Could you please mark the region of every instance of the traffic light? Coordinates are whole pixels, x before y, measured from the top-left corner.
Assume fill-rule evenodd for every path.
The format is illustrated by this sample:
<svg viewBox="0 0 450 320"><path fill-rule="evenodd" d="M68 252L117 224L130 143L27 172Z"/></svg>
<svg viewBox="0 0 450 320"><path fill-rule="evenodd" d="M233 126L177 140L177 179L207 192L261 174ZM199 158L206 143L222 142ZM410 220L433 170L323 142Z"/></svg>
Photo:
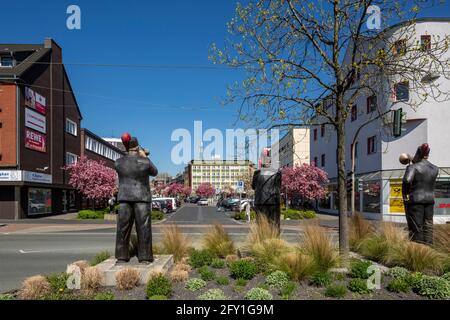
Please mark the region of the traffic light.
<svg viewBox="0 0 450 320"><path fill-rule="evenodd" d="M400 108L398 109L393 111L393 129L392 127L394 137L401 137L403 118L402 120L403 116L402 108Z"/></svg>
<svg viewBox="0 0 450 320"><path fill-rule="evenodd" d="M352 180L351 175L350 173L348 177L347 175L346 184L346 189L348 194L352 192L352 185L353 181Z"/></svg>

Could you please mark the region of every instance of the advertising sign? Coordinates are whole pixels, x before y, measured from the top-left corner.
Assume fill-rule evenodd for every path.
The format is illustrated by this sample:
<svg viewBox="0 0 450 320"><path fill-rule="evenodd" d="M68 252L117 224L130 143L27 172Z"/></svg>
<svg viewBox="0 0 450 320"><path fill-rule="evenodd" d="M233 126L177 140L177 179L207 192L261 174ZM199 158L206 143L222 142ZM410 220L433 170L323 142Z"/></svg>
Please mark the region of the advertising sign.
<svg viewBox="0 0 450 320"><path fill-rule="evenodd" d="M390 200L389 198L390 212L392 214L404 214L405 212L402 195L402 182L399 180L391 180L390 183Z"/></svg>
<svg viewBox="0 0 450 320"><path fill-rule="evenodd" d="M25 87L25 105L43 114L47 113L46 112L46 98L27 87Z"/></svg>
<svg viewBox="0 0 450 320"><path fill-rule="evenodd" d="M34 111L27 108L25 108L25 126L27 127L35 130L42 133L46 133L46 117Z"/></svg>
<svg viewBox="0 0 450 320"><path fill-rule="evenodd" d="M44 135L28 129L25 129L25 147L29 149L35 150L41 152L46 152L46 136Z"/></svg>
<svg viewBox="0 0 450 320"><path fill-rule="evenodd" d="M434 214L437 215L450 215L450 199L446 198L435 198Z"/></svg>

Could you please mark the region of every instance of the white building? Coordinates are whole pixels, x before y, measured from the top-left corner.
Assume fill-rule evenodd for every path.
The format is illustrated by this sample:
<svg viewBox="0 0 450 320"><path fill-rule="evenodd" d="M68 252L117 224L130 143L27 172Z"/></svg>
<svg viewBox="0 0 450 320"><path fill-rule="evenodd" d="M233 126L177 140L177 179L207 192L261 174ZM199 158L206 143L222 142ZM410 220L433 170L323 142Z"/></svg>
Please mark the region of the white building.
<svg viewBox="0 0 450 320"><path fill-rule="evenodd" d="M288 167L299 166L305 163L310 163L310 135L309 128L292 128L276 143L272 146L272 150L278 149L279 167Z"/></svg>
<svg viewBox="0 0 450 320"><path fill-rule="evenodd" d="M375 120L361 130L356 141L356 191L355 208L368 218L392 221L405 221L401 190L401 182L406 167L399 162L399 155L404 152L413 155L420 144L429 143L431 150L429 160L440 168L436 189L435 222L450 221L450 154L449 150L450 132L448 125L450 118L450 101L438 102L433 99L425 102L415 109L410 106L419 96L399 77L392 93L382 93L378 95L359 95L346 122L346 160L347 172L351 171L351 144L356 131L361 125L371 119ZM337 168L336 135L334 129L327 125L316 125L310 129L311 140L311 162L327 171L331 182L328 186L329 196L318 205L321 211L337 213ZM442 38L450 35L450 19L418 19L415 26L414 39L407 40L418 42ZM406 122L402 125L406 129L398 139L392 136L391 123L386 121L389 114L383 119L375 119L380 113L388 110L402 108L406 115ZM398 42L402 40L399 36L402 25L400 24L389 29L389 42ZM436 80L442 91L450 92L450 81L441 76ZM348 195L348 205L350 209L350 195ZM324 121L316 118L318 124ZM332 101L328 107L333 108ZM446 58L450 58L448 51Z"/></svg>

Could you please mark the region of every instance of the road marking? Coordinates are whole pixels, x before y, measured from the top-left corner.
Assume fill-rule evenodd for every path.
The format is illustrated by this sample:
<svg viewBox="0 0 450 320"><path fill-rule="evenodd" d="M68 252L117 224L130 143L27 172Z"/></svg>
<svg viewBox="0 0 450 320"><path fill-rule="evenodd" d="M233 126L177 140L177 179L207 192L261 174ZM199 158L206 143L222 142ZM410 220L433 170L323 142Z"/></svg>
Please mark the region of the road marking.
<svg viewBox="0 0 450 320"><path fill-rule="evenodd" d="M67 248L55 249L51 249L31 250L21 250L23 249L18 250L20 254L39 253L51 252L64 251L81 251L98 250L104 249L104 247L92 247L88 248Z"/></svg>

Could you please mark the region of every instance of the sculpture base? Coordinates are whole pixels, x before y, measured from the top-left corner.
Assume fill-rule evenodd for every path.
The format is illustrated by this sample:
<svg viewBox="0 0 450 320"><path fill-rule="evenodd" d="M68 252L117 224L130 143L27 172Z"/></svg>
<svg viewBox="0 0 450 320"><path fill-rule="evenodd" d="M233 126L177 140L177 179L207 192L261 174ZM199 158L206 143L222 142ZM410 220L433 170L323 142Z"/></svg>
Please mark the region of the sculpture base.
<svg viewBox="0 0 450 320"><path fill-rule="evenodd" d="M139 270L140 274L140 281L139 283L143 285L147 284L150 274L159 272L165 274L170 268L173 264L173 255L155 255L153 263L147 264L142 264L138 262L136 258L131 259L129 263L121 263L117 264L115 258L108 259L97 265L97 267L102 275L102 286L116 286L116 280L115 276L117 272L123 269L131 267Z"/></svg>

